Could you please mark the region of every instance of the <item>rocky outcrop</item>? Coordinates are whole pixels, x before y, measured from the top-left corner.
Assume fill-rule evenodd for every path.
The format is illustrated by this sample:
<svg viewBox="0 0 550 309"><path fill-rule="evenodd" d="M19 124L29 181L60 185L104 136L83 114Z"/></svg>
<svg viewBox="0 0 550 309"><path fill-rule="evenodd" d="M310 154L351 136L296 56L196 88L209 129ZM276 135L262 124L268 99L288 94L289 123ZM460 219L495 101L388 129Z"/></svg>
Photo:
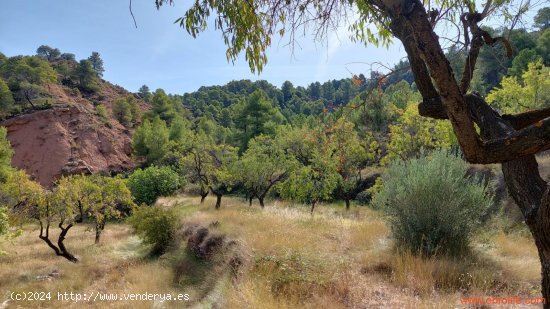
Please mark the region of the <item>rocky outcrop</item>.
<svg viewBox="0 0 550 309"><path fill-rule="evenodd" d="M8 128L8 138L14 151L12 163L15 167L25 170L31 177L46 187L51 187L57 179L64 175L97 173L98 172L108 173L119 172L132 168L134 164L131 155L131 132L111 117L106 121L100 119L96 116L94 104L104 104L110 113L112 103L116 98L129 93L104 82L101 92L96 97L85 99L79 96L71 96L71 91L58 85L51 85L51 94L56 103L52 109L38 111L8 119L0 124Z"/></svg>

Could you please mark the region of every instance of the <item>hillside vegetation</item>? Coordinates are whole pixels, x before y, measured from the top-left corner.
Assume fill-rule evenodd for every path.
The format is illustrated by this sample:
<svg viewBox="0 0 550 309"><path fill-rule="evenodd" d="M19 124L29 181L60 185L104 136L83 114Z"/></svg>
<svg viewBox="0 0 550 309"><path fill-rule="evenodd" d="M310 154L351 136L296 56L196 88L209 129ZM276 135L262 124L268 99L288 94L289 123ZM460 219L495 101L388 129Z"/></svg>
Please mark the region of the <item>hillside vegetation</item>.
<svg viewBox="0 0 550 309"><path fill-rule="evenodd" d="M98 52L77 61L73 55L42 44L33 56L0 57L0 292L0 307L35 307L36 301L12 298L27 291L51 292L49 300L40 300L40 306L81 308L81 301L58 300L58 293L75 293L91 307L297 308L368 308L372 307L435 308L476 305L474 297L517 297L541 305L550 285L539 238L548 236L532 222L541 208L522 205L532 193L519 190L522 185L540 195L550 172L548 153L539 140L526 160L484 161L504 164L473 165L454 119L449 120L455 111L440 105L445 116L422 117L418 104L426 104L425 85L415 83L407 61L395 65L393 74L353 75L345 79L311 83L304 87L285 82L280 88L265 81L239 80L181 95L143 86L134 94L101 79L105 68ZM470 127L482 146L530 141L529 136L515 136L517 132L537 133L534 138L546 139L547 118L534 122L533 110L549 111L550 97L548 45L549 29L543 18L548 8L539 10L537 30L484 28L485 35L509 34L509 60L504 60L504 49L492 45L480 48L475 76L457 98L480 103L479 110L469 106ZM458 80L469 54L455 46L444 55L454 69L444 71ZM123 298L166 293L185 300L128 300ZM485 116L500 121L488 130ZM548 190L537 203L547 202ZM470 120L480 110L488 113Z"/></svg>

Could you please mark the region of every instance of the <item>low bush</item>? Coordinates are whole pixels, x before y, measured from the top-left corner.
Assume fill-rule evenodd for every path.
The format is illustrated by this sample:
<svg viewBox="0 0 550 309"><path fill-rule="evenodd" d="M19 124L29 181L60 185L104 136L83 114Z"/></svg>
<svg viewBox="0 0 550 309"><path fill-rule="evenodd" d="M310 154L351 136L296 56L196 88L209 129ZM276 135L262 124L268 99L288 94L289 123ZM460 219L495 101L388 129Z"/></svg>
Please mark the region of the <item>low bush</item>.
<svg viewBox="0 0 550 309"><path fill-rule="evenodd" d="M468 164L461 159L444 151L439 151L431 155L405 161L396 161L390 166L382 177L383 187L380 192L374 195L372 204L376 208L384 209L390 216L390 223L397 246L419 254L432 255L439 253L458 255L467 249L470 236L475 229L480 226L480 220L492 203L492 196L488 187L479 177L467 176Z"/></svg>
<svg viewBox="0 0 550 309"><path fill-rule="evenodd" d="M183 179L175 172L167 167L160 167L152 166L142 170L143 169L138 169L132 173L128 179L128 186L137 203L153 204L158 197L171 195L183 185Z"/></svg>
<svg viewBox="0 0 550 309"><path fill-rule="evenodd" d="M166 209L156 206L144 206L138 207L128 219L128 223L134 228L136 232L143 240L147 244L152 245L151 252L152 255L160 255L167 251L174 239L178 223L177 214L171 209Z"/></svg>

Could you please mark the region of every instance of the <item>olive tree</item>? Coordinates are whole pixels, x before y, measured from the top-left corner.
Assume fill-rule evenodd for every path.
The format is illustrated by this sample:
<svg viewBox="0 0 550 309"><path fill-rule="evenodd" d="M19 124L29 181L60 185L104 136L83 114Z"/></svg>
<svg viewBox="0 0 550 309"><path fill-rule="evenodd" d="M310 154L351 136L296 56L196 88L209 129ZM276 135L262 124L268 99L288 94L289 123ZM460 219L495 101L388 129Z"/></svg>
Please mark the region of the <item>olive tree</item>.
<svg viewBox="0 0 550 309"><path fill-rule="evenodd" d="M248 1L195 1L178 21L193 37L206 29L209 21L213 21L222 34L225 42L228 46L227 59L234 60L243 51L252 71L261 70L267 61L266 50L271 44L273 35L288 33L292 39L301 26L313 30L318 35L323 36L336 25L350 23L349 28L355 31L354 40L388 45L392 37L401 41L407 54L416 85L423 99L418 108L421 116L449 120L465 158L468 162L480 164L501 163L508 190L521 211L537 245L542 268L542 295L550 300L550 191L547 183L540 175L535 154L550 148L550 107L518 114L501 114L490 107L483 98L469 91L480 49L485 45L501 44L510 57L512 52L511 46L506 39L492 36L480 26L487 17L508 5L510 1L487 1L481 7L473 1L363 0L359 1L331 0L322 2L307 0L274 1L270 0ZM467 55L460 79L456 77L440 41L443 36L436 24L454 20L460 22L460 40L467 50ZM155 0L157 7L174 0ZM550 308L550 303L546 303L544 308ZM506 18L511 14L501 14Z"/></svg>

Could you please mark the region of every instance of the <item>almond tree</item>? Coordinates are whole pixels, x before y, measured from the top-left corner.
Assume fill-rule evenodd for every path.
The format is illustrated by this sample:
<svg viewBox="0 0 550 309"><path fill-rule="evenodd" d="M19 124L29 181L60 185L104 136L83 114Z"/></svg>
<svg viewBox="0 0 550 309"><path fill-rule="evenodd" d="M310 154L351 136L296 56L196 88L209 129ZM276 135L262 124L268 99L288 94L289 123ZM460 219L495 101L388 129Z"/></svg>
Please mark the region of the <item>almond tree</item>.
<svg viewBox="0 0 550 309"><path fill-rule="evenodd" d="M264 202L265 198L271 189L277 184L285 180L290 172L296 167L297 162L291 155L287 154L278 142L269 136L260 135L251 140L248 148L236 165L236 173L243 186L249 191L250 202L256 196L262 208L265 206Z"/></svg>
<svg viewBox="0 0 550 309"><path fill-rule="evenodd" d="M224 41L228 45L227 58L233 61L243 51L252 71L261 70L267 61L266 50L271 44L273 36L288 34L292 42L296 33L306 27L322 37L337 26L349 23L349 29L356 31L353 40L388 45L392 37L397 38L404 45L417 88L423 97L418 110L422 116L449 120L467 162L482 164L501 163L507 188L523 215L537 246L542 268L542 295L550 300L550 191L547 183L540 175L535 154L550 148L550 107L518 114L501 114L490 107L483 98L469 91L480 49L485 45L501 44L510 57L512 53L511 45L503 38L494 38L479 25L498 9L509 9L510 1L497 1L487 0L481 8L473 1L367 0L330 0L321 2L309 0L276 0L234 1L223 0L219 1L195 1L178 21L195 38L213 20L217 29L221 31ZM441 33L436 25L452 19L459 23L461 41L468 53L460 80L456 78L440 42ZM157 7L174 0L155 0ZM550 309L550 301L543 306ZM510 16L509 11L499 16ZM520 11L526 11L524 5Z"/></svg>
<svg viewBox="0 0 550 309"><path fill-rule="evenodd" d="M369 163L372 164L378 155L379 150L379 146L377 142L371 135L367 134L365 138L361 141L354 128L354 124L342 117L335 121L333 125L327 127L324 132L327 137L327 141L332 150L332 158L336 163L336 171L340 176L340 180L336 192L340 198L344 199L346 206L346 210L350 210L350 201L355 198L360 191L361 187L362 177L361 172Z"/></svg>

